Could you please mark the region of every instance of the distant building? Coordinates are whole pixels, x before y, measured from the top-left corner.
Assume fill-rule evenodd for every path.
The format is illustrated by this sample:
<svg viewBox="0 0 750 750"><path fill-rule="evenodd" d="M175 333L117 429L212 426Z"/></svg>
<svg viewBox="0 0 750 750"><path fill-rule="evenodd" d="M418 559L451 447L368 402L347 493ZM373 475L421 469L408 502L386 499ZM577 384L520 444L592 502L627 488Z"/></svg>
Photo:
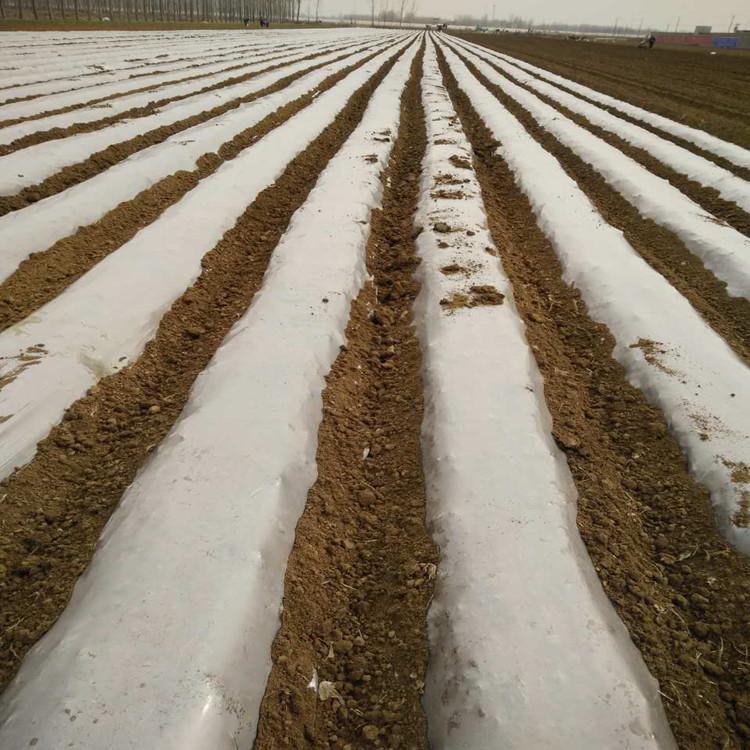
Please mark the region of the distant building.
<svg viewBox="0 0 750 750"><path fill-rule="evenodd" d="M699 25L695 27L695 34L710 34L712 30L712 26L705 26Z"/></svg>
<svg viewBox="0 0 750 750"><path fill-rule="evenodd" d="M750 31L735 30L735 32L717 33L708 32L702 33L655 33L657 45L670 44L714 48L735 49L750 49Z"/></svg>

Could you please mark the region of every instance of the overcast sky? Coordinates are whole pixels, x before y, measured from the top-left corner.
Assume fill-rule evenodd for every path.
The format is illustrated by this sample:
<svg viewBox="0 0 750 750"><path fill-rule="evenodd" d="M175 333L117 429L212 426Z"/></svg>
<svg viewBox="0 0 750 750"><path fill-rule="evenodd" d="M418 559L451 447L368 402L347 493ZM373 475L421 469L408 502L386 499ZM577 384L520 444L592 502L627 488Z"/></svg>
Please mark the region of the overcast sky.
<svg viewBox="0 0 750 750"><path fill-rule="evenodd" d="M536 23L557 21L576 24L583 23L614 24L619 17L619 23L637 26L644 18L644 28L651 26L672 29L680 16L680 30L691 30L698 24L712 25L715 31L727 31L731 16L736 14L735 22L746 28L750 27L750 0L625 0L569 0L562 2L551 0L495 0L429 0L417 0L417 14L439 16L449 19L458 14L471 14L481 17L486 13L491 19L494 3L496 18L507 17L512 14L534 19ZM371 0L321 0L320 9L321 15L355 12L369 13ZM376 0L377 9L388 4L391 9L399 7L401 0ZM303 0L303 9L308 0ZM407 0L408 7L412 0Z"/></svg>

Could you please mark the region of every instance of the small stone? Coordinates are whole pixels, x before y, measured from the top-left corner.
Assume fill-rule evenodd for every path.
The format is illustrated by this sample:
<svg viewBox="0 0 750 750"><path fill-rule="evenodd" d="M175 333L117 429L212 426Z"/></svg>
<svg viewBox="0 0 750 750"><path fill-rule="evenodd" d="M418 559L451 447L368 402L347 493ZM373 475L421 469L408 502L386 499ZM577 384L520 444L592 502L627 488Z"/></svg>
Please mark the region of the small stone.
<svg viewBox="0 0 750 750"><path fill-rule="evenodd" d="M720 676L724 674L723 668L713 662L703 659L700 662L700 663L704 670L706 672L714 676Z"/></svg>
<svg viewBox="0 0 750 750"><path fill-rule="evenodd" d="M696 592L691 594L690 599L691 603L699 607L703 608L709 605L709 600L704 596Z"/></svg>
<svg viewBox="0 0 750 750"><path fill-rule="evenodd" d="M197 326L187 326L184 330L187 335L191 338L196 339L200 338L205 332L204 328Z"/></svg>
<svg viewBox="0 0 750 750"><path fill-rule="evenodd" d="M376 494L368 487L367 487L356 496L362 506L363 505L366 507L371 505L378 499Z"/></svg>
<svg viewBox="0 0 750 750"><path fill-rule="evenodd" d="M347 653L351 652L353 648L353 644L351 640L346 639L342 639L335 642L334 645L336 652L341 653Z"/></svg>
<svg viewBox="0 0 750 750"><path fill-rule="evenodd" d="M448 233L452 231L450 225L445 222L438 222L434 224L434 230L439 233Z"/></svg>
<svg viewBox="0 0 750 750"><path fill-rule="evenodd" d="M377 739L380 733L379 729L374 725L368 724L363 727L362 733L366 740L374 741Z"/></svg>
<svg viewBox="0 0 750 750"><path fill-rule="evenodd" d="M148 410L150 414L157 414L161 412L161 407L157 404L153 404L155 405L150 406L149 410Z"/></svg>
<svg viewBox="0 0 750 750"><path fill-rule="evenodd" d="M709 632L708 625L702 622L696 622L691 625L691 629L694 634L698 637L703 639L707 637Z"/></svg>

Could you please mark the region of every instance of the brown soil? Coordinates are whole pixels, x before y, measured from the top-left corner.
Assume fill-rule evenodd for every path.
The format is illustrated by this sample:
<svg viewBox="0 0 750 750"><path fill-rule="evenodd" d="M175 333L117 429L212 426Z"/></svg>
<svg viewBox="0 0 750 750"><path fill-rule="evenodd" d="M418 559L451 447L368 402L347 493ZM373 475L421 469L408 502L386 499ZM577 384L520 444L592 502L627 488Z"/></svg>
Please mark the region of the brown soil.
<svg viewBox="0 0 750 750"><path fill-rule="evenodd" d="M468 292L455 292L449 297L440 300L440 305L449 312L464 308L470 308L480 306L486 306L499 305L504 302L505 296L494 287L490 285L475 285L470 288ZM446 271L447 266L440 270L448 274L457 272L452 270ZM456 269L461 269L457 265Z"/></svg>
<svg viewBox="0 0 750 750"><path fill-rule="evenodd" d="M291 74L264 89L171 124L157 128L146 133L111 146L93 154L85 160L65 168L36 185L27 187L15 195L0 197L0 216L19 209L62 191L82 182L107 169L143 149L162 142L174 134L219 116L246 103L253 101L280 90L299 78L313 71L337 61L350 57L352 53L346 53L333 60L311 66L297 73ZM376 56L390 47L378 50L348 69L353 69Z"/></svg>
<svg viewBox="0 0 750 750"><path fill-rule="evenodd" d="M638 210L609 185L599 173L540 126L524 108L481 74L473 64L461 55L470 70L524 126L527 130L548 152L552 153L589 198L607 222L623 231L625 238L638 253L676 288L744 361L750 365L750 302L744 298L729 296L725 283L716 278L673 232L642 216Z"/></svg>
<svg viewBox="0 0 750 750"><path fill-rule="evenodd" d="M193 63L185 68L199 68L220 61L224 58L231 59L245 51L252 51L257 49L253 40L228 47L217 48L207 47L198 55L191 52L188 56L174 57L167 54L168 60L162 54L153 59L143 58L131 58L123 61L135 64L131 66L119 68L117 72L122 73L129 71L142 71L131 75L127 78L135 78L165 72L158 70L158 66L168 63L185 62ZM56 81L69 82L69 75L56 75L49 78L26 82L22 85L31 85ZM107 72L102 66L90 65L91 70L77 75L80 80ZM3 90L14 88L19 84L11 83L0 87L0 96ZM41 94L17 99L21 101L46 95ZM57 47L74 46L69 43L57 43ZM184 40L194 38L194 35L185 35ZM3 100L3 104L15 100ZM301 45L301 49L312 45ZM97 84L92 84L89 88L94 88ZM202 60L206 62L196 62Z"/></svg>
<svg viewBox="0 0 750 750"><path fill-rule="evenodd" d="M513 288L515 300L526 327L527 337L545 380L545 397L553 419L553 435L566 456L579 493L578 526L604 587L654 676L658 679L672 729L682 750L741 750L750 736L750 622L747 617L750 600L750 562L727 545L718 534L707 493L690 477L680 448L669 434L661 413L647 402L642 393L630 385L621 366L611 357L615 341L606 327L591 320L579 292L563 282L561 267L549 242L538 227L528 201L515 184L507 164L495 154L496 143L441 59L441 66L449 92L475 152L475 162L492 233Z"/></svg>
<svg viewBox="0 0 750 750"><path fill-rule="evenodd" d="M55 297L97 263L130 239L141 229L157 219L166 208L175 203L197 185L199 181L213 173L224 161L235 158L246 148L305 108L321 94L334 86L362 63L357 63L327 77L318 86L267 116L256 125L241 132L214 152L207 153L199 157L195 170L178 172L159 181L130 200L119 205L93 224L81 228L74 234L60 240L45 251L36 253L23 262L13 274L0 284L0 331L22 320L39 307Z"/></svg>
<svg viewBox="0 0 750 750"><path fill-rule="evenodd" d="M737 165L727 159L705 150L690 142L628 115L610 106L603 104L572 90L570 87L555 83L561 89L570 93L585 101L590 103L630 123L647 130L665 140L670 141L718 165L744 179L750 179L750 170ZM544 80L541 76L526 70L525 72L540 80Z"/></svg>
<svg viewBox="0 0 750 750"><path fill-rule="evenodd" d="M591 123L583 116L575 113L546 96L537 92L489 61L489 65L513 82L531 93L560 112L565 116L630 157L639 162L656 175L665 179L671 184L717 218L746 235L750 236L750 215L733 202L723 198L716 189L704 186L699 182L690 179L683 174L669 167L654 157L646 150L631 145L623 139Z"/></svg>
<svg viewBox="0 0 750 750"><path fill-rule="evenodd" d="M11 679L28 648L53 624L66 605L75 581L89 563L102 529L128 485L155 446L165 437L184 405L195 377L205 368L227 332L247 308L261 282L269 260L294 211L303 203L323 168L359 123L373 92L396 60L392 58L353 95L342 112L288 167L275 184L262 192L213 250L204 257L200 279L177 300L162 320L156 334L136 363L100 381L88 394L70 407L63 420L38 447L35 459L1 483L0 555L0 690Z"/></svg>
<svg viewBox="0 0 750 750"><path fill-rule="evenodd" d="M76 123L66 127L57 127L32 133L17 139L9 144L0 146L0 156L41 143L99 130L122 121L136 119L152 115L168 104L245 82L274 70L290 66L289 61L283 61L243 75L235 76L220 82L192 90L185 94L157 99L142 107L136 107L114 115L93 121ZM15 121L0 122L0 128L27 119L35 119L52 114L58 114L93 104L136 93L160 88L164 84L158 84L110 96L81 105L77 104L28 118L21 118ZM337 50L327 50L323 52L315 52L302 58L298 62L311 60ZM186 77L179 82L185 82L202 78L207 74ZM245 62L228 68L224 72L247 66ZM276 55L266 59L270 62L285 55ZM340 49L347 49L351 44Z"/></svg>
<svg viewBox="0 0 750 750"><path fill-rule="evenodd" d="M134 93L158 88L164 85L163 83L153 83L142 88L88 100L66 107L17 118L0 121L0 126L4 127L21 122L37 119L51 115L74 110ZM248 60L263 54L264 52L253 53L250 47L251 54L243 54L234 49L223 54L213 55L207 62L194 62L210 55L198 55L191 59L193 64L186 66L182 69L185 73L222 62L231 62L235 60ZM109 79L76 89L69 88L47 93L14 97L0 101L0 106L73 91L96 93L96 88L115 82ZM167 61L160 60L153 62L147 62L128 68L119 69L118 73L146 68L151 68L139 73L133 73L120 81L132 80L143 77L171 73L177 73L182 71L159 70L157 66L162 65ZM70 83L71 75L24 83L24 86L50 82L58 80L64 83ZM74 77L78 80L101 74L105 71L97 69L86 73L79 73ZM197 79L207 74L199 73L195 75L169 82L170 84ZM185 61L185 58L170 58L169 63ZM0 96L3 89L12 88L19 84L12 84L8 86L0 86ZM228 66L224 71L235 69L244 63Z"/></svg>
<svg viewBox="0 0 750 750"><path fill-rule="evenodd" d="M531 35L461 33L461 37L474 43L514 56L597 90L682 123L701 129L750 149L750 56L723 52L711 57L705 50L663 48L657 47L652 50L638 49L634 46L590 43Z"/></svg>
<svg viewBox="0 0 750 750"><path fill-rule="evenodd" d="M387 171L382 211L374 213L367 262L374 279L353 302L346 343L328 376L317 458L318 479L310 491L286 571L282 624L273 646L273 666L263 702L255 748L427 748L426 724L420 702L427 659L426 612L432 591L437 553L425 530L425 490L421 462L420 431L423 411L420 350L412 328L411 309L419 288L412 275L417 262L413 238L413 220L426 137L419 82L421 53L402 99L402 122ZM314 669L322 682L318 694L307 687Z"/></svg>

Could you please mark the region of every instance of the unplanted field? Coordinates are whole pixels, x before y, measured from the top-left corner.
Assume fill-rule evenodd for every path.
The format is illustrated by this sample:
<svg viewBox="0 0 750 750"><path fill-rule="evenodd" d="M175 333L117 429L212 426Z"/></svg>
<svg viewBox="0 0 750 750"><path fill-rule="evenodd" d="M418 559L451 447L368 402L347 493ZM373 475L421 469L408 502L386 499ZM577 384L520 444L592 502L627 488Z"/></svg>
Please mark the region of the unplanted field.
<svg viewBox="0 0 750 750"><path fill-rule="evenodd" d="M750 151L722 90L745 74L732 57L714 65L662 52L651 84L676 92L664 103L635 92L641 63L618 76L570 43L435 34L369 29L24 33L0 34L0 654L0 746L51 748L394 748L744 748L750 738L750 412L746 398L750 350ZM670 103L689 93L706 83L705 105L676 120Z"/></svg>

